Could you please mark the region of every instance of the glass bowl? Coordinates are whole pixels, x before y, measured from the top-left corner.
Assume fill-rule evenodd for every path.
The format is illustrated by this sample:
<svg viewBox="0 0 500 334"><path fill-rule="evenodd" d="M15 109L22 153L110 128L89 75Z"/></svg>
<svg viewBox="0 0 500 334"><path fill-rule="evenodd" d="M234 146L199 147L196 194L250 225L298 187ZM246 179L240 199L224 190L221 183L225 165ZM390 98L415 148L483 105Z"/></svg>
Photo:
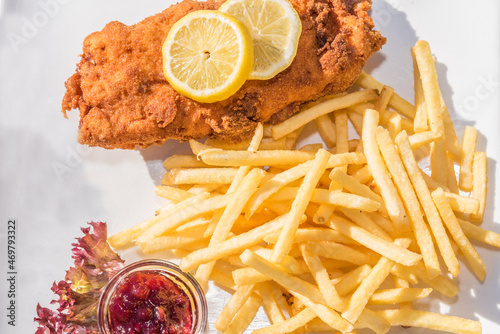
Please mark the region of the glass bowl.
<svg viewBox="0 0 500 334"><path fill-rule="evenodd" d="M114 334L110 323L111 319L110 310L110 306L114 296L116 295L117 289L123 281L133 273L139 272L159 274L163 276L172 282L185 293L190 303L192 323L190 334L204 334L207 326L207 304L203 290L199 284L192 275L184 272L176 265L168 261L156 259L149 259L133 263L125 267L112 278L105 288L100 298L97 311L98 319L98 326L101 334Z"/></svg>

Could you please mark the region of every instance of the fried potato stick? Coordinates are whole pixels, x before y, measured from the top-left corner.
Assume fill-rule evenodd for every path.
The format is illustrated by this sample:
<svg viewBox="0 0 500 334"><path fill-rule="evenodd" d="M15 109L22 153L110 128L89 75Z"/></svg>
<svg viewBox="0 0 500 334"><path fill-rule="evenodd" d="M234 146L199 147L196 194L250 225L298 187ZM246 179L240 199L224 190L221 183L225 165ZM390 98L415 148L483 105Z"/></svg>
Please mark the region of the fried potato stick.
<svg viewBox="0 0 500 334"><path fill-rule="evenodd" d="M430 279L442 273L441 272L439 261L429 229L423 218L417 196L413 188L402 161L389 134L385 129L378 127L376 132L376 136L382 155L395 183L403 200L413 228L413 232L422 255Z"/></svg>
<svg viewBox="0 0 500 334"><path fill-rule="evenodd" d="M482 152L475 152L474 156L473 167L473 180L472 197L479 201L479 209L477 213L469 216L470 221L480 223L482 222L485 208L487 188L487 160L486 153Z"/></svg>
<svg viewBox="0 0 500 334"><path fill-rule="evenodd" d="M287 216L287 221L281 232L277 242L273 250L272 262L279 263L283 260L290 250L292 246L293 238L299 225L301 219L311 198L316 185L324 171L326 170L327 164L331 154L324 150L319 150L317 154L312 167L307 174L306 174L295 199L292 204L290 212Z"/></svg>
<svg viewBox="0 0 500 334"><path fill-rule="evenodd" d="M447 199L442 189L439 188L432 192L432 197L437 207L442 218L446 225L448 230L460 249L471 266L474 272L479 279L483 281L485 277L486 269L485 265L479 255L465 235L457 220Z"/></svg>
<svg viewBox="0 0 500 334"><path fill-rule="evenodd" d="M392 326L400 326L417 327L459 334L478 334L482 333L481 323L477 321L474 321L452 316L416 310L404 310L388 309L375 312L389 321Z"/></svg>
<svg viewBox="0 0 500 334"><path fill-rule="evenodd" d="M299 113L289 118L283 122L277 125L272 128L272 137L276 140L305 125L319 116L327 114L335 110L346 108L352 105L376 99L378 94L372 89L366 89L327 100Z"/></svg>
<svg viewBox="0 0 500 334"><path fill-rule="evenodd" d="M367 278L362 281L351 297L347 310L342 313L342 317L352 323L356 322L371 296L390 273L393 266L394 266L395 262L386 258L382 257L373 268ZM396 239L394 243L397 246L407 248L410 243L410 239Z"/></svg>
<svg viewBox="0 0 500 334"><path fill-rule="evenodd" d="M265 236L281 229L284 225L286 221L286 215L278 217L271 221L263 225L257 227L249 231L233 237L220 243L219 244L195 251L186 256L181 259L180 266L183 270L188 271L192 270L201 264L213 261L223 257L235 254L256 245L262 241Z"/></svg>
<svg viewBox="0 0 500 334"><path fill-rule="evenodd" d="M363 147L370 171L381 192L384 199L387 211L397 230L402 233L410 231L410 225L405 213L405 209L395 186L380 154L376 139L376 130L378 123L378 113L374 110L367 109L365 113L363 127Z"/></svg>
<svg viewBox="0 0 500 334"><path fill-rule="evenodd" d="M454 252L438 211L432 199L429 189L422 176L421 170L418 166L411 149L407 134L403 131L396 137L395 141L402 159L404 165L420 203L421 204L439 250L446 265L451 274L456 277L460 270L458 261Z"/></svg>

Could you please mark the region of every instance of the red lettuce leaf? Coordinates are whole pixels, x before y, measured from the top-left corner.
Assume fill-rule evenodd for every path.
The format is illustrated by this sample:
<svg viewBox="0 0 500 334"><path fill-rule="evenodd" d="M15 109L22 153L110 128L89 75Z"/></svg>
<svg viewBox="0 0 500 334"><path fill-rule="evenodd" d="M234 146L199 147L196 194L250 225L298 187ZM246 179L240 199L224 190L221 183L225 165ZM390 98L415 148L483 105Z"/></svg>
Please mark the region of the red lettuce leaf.
<svg viewBox="0 0 500 334"><path fill-rule="evenodd" d="M98 334L97 321L97 309L98 301L104 287L115 274L124 267L124 262L111 248L107 242L107 227L105 222L89 222L90 227L81 229L85 236L76 238L77 242L72 244L72 249L74 264L67 272L64 280L53 284L52 291L60 297L51 301L52 304L58 304L57 311L37 305L37 315L34 319L38 324L36 334Z"/></svg>

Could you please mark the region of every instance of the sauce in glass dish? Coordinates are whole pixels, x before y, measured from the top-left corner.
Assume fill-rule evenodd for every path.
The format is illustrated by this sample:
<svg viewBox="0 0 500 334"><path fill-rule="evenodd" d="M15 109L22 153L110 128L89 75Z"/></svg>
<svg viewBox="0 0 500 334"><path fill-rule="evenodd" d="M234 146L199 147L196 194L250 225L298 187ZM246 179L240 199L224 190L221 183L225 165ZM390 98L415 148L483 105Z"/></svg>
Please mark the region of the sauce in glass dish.
<svg viewBox="0 0 500 334"><path fill-rule="evenodd" d="M195 334L204 333L206 325L206 303L202 289L191 275L184 273L175 265L166 261L158 260L143 260L126 267L113 278L106 287L100 299L98 310L98 319L100 334L128 334L132 333L151 334Z"/></svg>
<svg viewBox="0 0 500 334"><path fill-rule="evenodd" d="M111 300L109 308L110 326L114 333L144 333L191 334L192 319L190 302L185 292L164 275L155 271L145 271L143 272L135 272L128 276L118 285L115 296Z"/></svg>

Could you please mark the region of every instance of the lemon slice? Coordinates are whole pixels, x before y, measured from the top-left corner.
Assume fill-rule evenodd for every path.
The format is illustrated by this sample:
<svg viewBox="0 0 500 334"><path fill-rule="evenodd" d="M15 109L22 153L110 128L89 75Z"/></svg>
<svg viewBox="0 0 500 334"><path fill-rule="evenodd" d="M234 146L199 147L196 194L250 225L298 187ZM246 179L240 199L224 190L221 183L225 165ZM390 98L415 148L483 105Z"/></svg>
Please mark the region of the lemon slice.
<svg viewBox="0 0 500 334"><path fill-rule="evenodd" d="M181 94L199 102L214 102L226 99L232 95L243 85L252 69L253 61L253 46L250 34L246 27L239 21L233 17L223 12L206 10L201 10L189 13L173 25L163 45L163 65L164 75L173 88Z"/></svg>
<svg viewBox="0 0 500 334"><path fill-rule="evenodd" d="M255 79L266 80L271 78L288 67L292 62L296 54L298 43L302 28L300 19L297 13L291 4L286 0L228 0L218 9L233 16L245 24L250 32L254 43L254 65L253 70L250 74L249 79Z"/></svg>

